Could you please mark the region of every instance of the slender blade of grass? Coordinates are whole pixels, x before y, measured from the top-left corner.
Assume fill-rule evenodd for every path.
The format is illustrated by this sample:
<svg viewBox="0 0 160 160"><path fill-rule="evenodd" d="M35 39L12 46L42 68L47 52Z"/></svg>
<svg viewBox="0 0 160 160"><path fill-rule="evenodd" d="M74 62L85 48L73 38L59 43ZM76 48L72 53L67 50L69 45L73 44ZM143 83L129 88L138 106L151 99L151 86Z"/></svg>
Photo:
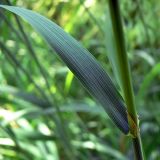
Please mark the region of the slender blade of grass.
<svg viewBox="0 0 160 160"><path fill-rule="evenodd" d="M114 85L108 75L94 57L85 49L73 38L65 32L57 25L53 22L42 16L32 11L22 8L4 5L0 5L0 7L4 8L22 17L34 27L45 39L61 58L80 81L84 86L102 105L110 117L117 126L123 133L127 134L129 130L127 117L125 105L122 99Z"/></svg>

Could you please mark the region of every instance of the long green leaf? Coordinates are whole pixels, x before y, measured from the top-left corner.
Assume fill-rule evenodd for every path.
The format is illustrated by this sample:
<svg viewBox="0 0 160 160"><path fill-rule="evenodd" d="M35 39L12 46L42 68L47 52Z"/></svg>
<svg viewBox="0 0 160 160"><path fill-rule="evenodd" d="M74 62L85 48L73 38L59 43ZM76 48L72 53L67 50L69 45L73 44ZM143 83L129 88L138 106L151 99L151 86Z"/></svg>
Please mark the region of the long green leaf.
<svg viewBox="0 0 160 160"><path fill-rule="evenodd" d="M74 39L70 35L65 32L57 25L53 22L42 16L30 10L22 8L12 6L0 5L0 7L4 8L22 17L34 27L45 39L61 58L80 81L84 86L102 105L110 117L113 121L119 128L122 131L126 134L129 132L126 110L124 103L121 97L107 74L101 66L93 56L85 49Z"/></svg>

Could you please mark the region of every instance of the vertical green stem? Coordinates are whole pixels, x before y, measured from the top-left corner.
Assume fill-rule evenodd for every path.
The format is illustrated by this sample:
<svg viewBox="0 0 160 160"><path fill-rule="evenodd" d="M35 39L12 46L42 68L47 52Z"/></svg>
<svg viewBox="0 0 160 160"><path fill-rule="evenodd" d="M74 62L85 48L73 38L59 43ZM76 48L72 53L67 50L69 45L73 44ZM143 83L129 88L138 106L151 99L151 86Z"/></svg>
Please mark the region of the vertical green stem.
<svg viewBox="0 0 160 160"><path fill-rule="evenodd" d="M120 79L123 93L126 104L127 105L128 119L130 129L130 133L132 134L134 138L132 138L134 148L135 158L138 160L142 160L144 159L141 140L139 129L138 119L136 111L134 96L133 91L133 87L132 85L130 71L129 66L126 49L125 44L125 42L123 32L121 17L120 13L119 0L109 0L109 7L112 21L113 31L113 32L115 39L117 53L118 65L120 72Z"/></svg>

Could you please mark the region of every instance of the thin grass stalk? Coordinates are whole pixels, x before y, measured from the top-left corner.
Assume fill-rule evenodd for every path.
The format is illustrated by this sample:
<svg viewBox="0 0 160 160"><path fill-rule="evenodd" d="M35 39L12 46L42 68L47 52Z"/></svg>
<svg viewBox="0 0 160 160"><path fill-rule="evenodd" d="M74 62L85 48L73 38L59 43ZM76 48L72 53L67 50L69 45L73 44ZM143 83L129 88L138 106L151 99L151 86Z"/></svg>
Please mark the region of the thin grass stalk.
<svg viewBox="0 0 160 160"><path fill-rule="evenodd" d="M121 17L120 12L119 1L117 0L109 0L109 6L111 17L113 29L116 45L117 55L116 55L118 59L118 66L120 70L120 79L122 88L123 95L127 106L128 118L129 125L130 129L130 134L132 135L132 139L134 148L135 158L137 160L144 160L144 156L142 146L140 134L138 119L136 111L136 109L134 97L133 88L131 80L131 76L129 66L126 49L125 44L124 36L123 31Z"/></svg>

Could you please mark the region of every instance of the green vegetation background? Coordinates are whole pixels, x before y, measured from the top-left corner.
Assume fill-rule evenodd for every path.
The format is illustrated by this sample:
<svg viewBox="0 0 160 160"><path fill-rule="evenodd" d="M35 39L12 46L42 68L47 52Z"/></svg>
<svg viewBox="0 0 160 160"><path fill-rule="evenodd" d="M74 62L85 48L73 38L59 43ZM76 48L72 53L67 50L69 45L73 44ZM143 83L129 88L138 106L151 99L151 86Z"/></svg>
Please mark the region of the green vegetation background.
<svg viewBox="0 0 160 160"><path fill-rule="evenodd" d="M121 133L114 125L100 106L86 91L79 82L46 43L26 22L6 12L1 11L0 16L0 114L0 159L8 160L12 159L19 160L27 160L31 159L36 160L107 160L113 159L118 160L132 160L133 156L133 152L132 145L128 138ZM133 83L140 123L143 145L146 154L147 160L160 160L160 39L160 2L155 0L133 0L129 1L125 0L121 0L120 5L122 13L126 43L131 70ZM66 31L83 44L97 59L103 66L110 75L117 88L119 80L116 73L117 69L110 63L109 58L112 62L112 55L114 51L113 37L111 33L110 19L107 0L67 0L4 0L0 3L15 5L31 9L47 17L57 23ZM60 114L56 111L60 109ZM50 105L49 101L53 102Z"/></svg>

